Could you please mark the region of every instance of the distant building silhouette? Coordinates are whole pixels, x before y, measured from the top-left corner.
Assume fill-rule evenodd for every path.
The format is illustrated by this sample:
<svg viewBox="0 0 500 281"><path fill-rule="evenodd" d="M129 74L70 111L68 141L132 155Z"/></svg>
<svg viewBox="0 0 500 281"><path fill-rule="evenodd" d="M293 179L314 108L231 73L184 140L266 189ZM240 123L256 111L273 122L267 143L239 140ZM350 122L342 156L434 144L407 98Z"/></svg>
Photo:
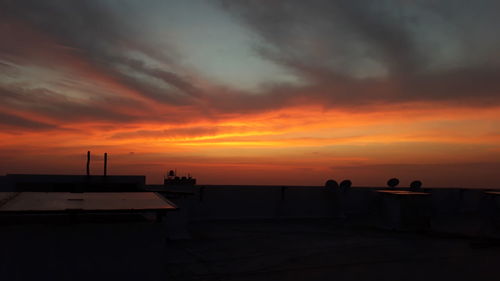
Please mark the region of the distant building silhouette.
<svg viewBox="0 0 500 281"><path fill-rule="evenodd" d="M196 185L196 179L192 177L189 174L186 178L186 176L178 177L176 171L172 170L170 170L167 174L167 175L164 179L164 185L177 186L192 186Z"/></svg>
<svg viewBox="0 0 500 281"><path fill-rule="evenodd" d="M5 184L1 191L28 192L128 192L143 191L146 176L122 175L103 176L99 175L90 176L84 175L58 175L36 174L7 174L3 180Z"/></svg>

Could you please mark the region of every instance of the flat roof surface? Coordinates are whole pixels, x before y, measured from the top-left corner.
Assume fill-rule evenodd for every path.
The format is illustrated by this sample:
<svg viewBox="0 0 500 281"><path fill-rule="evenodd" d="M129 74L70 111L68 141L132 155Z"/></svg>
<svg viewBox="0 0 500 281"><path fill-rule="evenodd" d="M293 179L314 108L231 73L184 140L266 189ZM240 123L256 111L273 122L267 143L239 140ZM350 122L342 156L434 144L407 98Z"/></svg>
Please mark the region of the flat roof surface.
<svg viewBox="0 0 500 281"><path fill-rule="evenodd" d="M500 260L500 244L486 241L433 234L394 232L362 227L355 223L327 220L285 220L209 221L192 223L189 228L193 236L191 240L165 241L165 226L161 223L107 223L12 225L1 226L0 239L3 243L0 253L0 272L3 280L118 280L122 281L137 280L213 281L217 280L232 281L317 281L378 280L398 281L447 280L497 280Z"/></svg>
<svg viewBox="0 0 500 281"><path fill-rule="evenodd" d="M498 262L500 262L500 244L490 243L478 240L427 234L393 232L360 227L330 220L296 220L290 221L203 222L192 226L192 232L196 235L193 240L181 243L170 251L167 268L172 280L219 280L244 281L271 280L275 281L386 280L496 280L498 276Z"/></svg>
<svg viewBox="0 0 500 281"><path fill-rule="evenodd" d="M0 195L0 212L62 212L71 210L94 211L109 211L158 210L173 210L177 208L173 203L154 192L100 192L78 193L56 192L2 192Z"/></svg>

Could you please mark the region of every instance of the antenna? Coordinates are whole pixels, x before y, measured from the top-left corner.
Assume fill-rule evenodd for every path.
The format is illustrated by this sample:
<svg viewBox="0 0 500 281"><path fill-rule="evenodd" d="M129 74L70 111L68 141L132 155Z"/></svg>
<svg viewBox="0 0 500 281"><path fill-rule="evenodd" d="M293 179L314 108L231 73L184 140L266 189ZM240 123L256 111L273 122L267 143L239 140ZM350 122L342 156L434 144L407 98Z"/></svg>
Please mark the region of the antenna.
<svg viewBox="0 0 500 281"><path fill-rule="evenodd" d="M86 168L86 172L87 176L90 176L90 156L91 152L89 151L87 151L87 159Z"/></svg>
<svg viewBox="0 0 500 281"><path fill-rule="evenodd" d="M108 156L107 158L108 154L106 153L104 153L104 176L107 176L107 160Z"/></svg>

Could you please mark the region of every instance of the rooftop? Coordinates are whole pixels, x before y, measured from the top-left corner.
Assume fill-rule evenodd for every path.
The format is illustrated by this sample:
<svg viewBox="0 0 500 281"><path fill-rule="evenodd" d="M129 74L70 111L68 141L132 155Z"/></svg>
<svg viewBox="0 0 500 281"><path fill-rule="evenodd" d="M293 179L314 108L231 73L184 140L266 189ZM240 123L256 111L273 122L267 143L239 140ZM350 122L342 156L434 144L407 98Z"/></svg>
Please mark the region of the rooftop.
<svg viewBox="0 0 500 281"><path fill-rule="evenodd" d="M192 240L165 241L164 229L165 225L147 220L128 222L103 223L88 221L77 224L65 223L25 224L2 224L0 234L2 245L0 271L4 280L29 280L34 279L71 280L236 280L432 280L489 280L498 275L497 267L500 261L500 244L490 241L425 233L384 231L379 229L363 226L351 220L345 222L329 219L286 219L282 220L236 220L191 222Z"/></svg>

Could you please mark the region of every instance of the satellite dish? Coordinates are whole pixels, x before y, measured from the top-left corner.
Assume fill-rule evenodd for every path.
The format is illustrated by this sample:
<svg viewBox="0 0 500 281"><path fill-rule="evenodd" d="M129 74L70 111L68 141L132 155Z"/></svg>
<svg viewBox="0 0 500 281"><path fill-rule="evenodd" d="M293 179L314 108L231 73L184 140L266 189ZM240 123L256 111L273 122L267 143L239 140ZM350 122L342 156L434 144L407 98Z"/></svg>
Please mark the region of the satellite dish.
<svg viewBox="0 0 500 281"><path fill-rule="evenodd" d="M328 179L325 183L325 187L333 189L335 189L339 187L338 183L335 180L331 179L329 181Z"/></svg>
<svg viewBox="0 0 500 281"><path fill-rule="evenodd" d="M422 186L422 182L418 180L414 180L416 181L411 182L410 187L411 190L417 190L421 189Z"/></svg>
<svg viewBox="0 0 500 281"><path fill-rule="evenodd" d="M343 180L340 184L340 188L345 190L350 188L352 186L352 182L349 180Z"/></svg>
<svg viewBox="0 0 500 281"><path fill-rule="evenodd" d="M400 182L399 179L395 178L392 178L387 181L387 185L392 188L396 187Z"/></svg>

